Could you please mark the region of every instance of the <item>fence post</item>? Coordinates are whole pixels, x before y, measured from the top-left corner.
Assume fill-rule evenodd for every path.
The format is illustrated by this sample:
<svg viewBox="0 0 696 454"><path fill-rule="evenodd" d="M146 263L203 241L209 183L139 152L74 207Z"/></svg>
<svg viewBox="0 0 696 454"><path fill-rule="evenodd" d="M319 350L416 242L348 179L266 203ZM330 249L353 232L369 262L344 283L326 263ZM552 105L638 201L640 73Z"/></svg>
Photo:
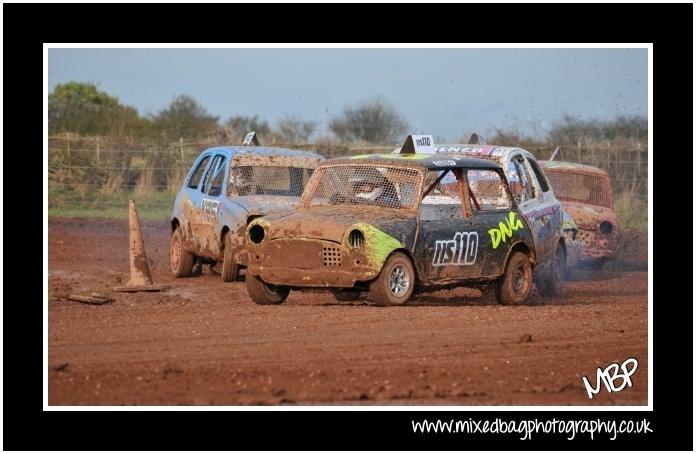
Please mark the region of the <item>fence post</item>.
<svg viewBox="0 0 696 454"><path fill-rule="evenodd" d="M96 162L98 166L100 163L100 137L97 137L96 142Z"/></svg>
<svg viewBox="0 0 696 454"><path fill-rule="evenodd" d="M69 165L71 162L71 157L70 142L70 138L68 134L66 137L67 151L66 156L67 154L67 161Z"/></svg>
<svg viewBox="0 0 696 454"><path fill-rule="evenodd" d="M184 160L184 152L183 143L183 139L181 136L179 140L180 152L180 156L182 164L183 164Z"/></svg>

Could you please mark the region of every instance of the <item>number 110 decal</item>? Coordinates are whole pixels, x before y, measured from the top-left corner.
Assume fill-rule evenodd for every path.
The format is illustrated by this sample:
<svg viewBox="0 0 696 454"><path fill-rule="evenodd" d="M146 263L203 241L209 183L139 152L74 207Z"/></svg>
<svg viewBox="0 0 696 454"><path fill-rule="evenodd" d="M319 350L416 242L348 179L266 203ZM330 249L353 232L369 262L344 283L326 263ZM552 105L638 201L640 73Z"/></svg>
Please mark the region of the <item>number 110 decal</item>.
<svg viewBox="0 0 696 454"><path fill-rule="evenodd" d="M435 251L432 266L463 265L471 265L475 263L477 255L478 245L478 236L477 232L456 232L452 240L440 240L435 242Z"/></svg>

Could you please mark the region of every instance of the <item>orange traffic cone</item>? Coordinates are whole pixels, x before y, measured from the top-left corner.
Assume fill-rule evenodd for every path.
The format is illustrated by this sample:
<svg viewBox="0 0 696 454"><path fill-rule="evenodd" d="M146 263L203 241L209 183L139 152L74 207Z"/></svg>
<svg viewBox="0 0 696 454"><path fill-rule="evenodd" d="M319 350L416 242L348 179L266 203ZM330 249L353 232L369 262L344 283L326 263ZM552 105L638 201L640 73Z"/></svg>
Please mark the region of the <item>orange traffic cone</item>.
<svg viewBox="0 0 696 454"><path fill-rule="evenodd" d="M135 200L129 199L129 251L130 273L130 279L125 287L115 287L114 291L128 292L147 291L160 291L169 288L168 286L154 285L151 277L143 240L141 234L139 220L135 205Z"/></svg>

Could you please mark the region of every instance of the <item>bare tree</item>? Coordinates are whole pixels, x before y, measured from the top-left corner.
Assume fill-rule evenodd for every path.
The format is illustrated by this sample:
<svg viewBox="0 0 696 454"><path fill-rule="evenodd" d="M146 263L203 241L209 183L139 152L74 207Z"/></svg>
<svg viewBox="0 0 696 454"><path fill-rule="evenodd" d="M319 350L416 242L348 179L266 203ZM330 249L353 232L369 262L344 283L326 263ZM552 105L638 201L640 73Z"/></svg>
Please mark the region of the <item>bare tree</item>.
<svg viewBox="0 0 696 454"><path fill-rule="evenodd" d="M225 124L226 135L228 140L241 143L241 141L247 133L253 131L257 133L264 144L271 132L271 129L268 122L258 117L258 115L252 116L236 116L229 118Z"/></svg>
<svg viewBox="0 0 696 454"><path fill-rule="evenodd" d="M332 119L329 125L329 129L342 140L347 142L356 141L362 141L370 143L393 143L408 130L408 124L385 99L379 97L359 103L356 107L346 106L341 115Z"/></svg>
<svg viewBox="0 0 696 454"><path fill-rule="evenodd" d="M280 141L288 143L302 143L307 142L316 128L316 123L311 121L305 121L296 117L285 117L279 121L276 133Z"/></svg>

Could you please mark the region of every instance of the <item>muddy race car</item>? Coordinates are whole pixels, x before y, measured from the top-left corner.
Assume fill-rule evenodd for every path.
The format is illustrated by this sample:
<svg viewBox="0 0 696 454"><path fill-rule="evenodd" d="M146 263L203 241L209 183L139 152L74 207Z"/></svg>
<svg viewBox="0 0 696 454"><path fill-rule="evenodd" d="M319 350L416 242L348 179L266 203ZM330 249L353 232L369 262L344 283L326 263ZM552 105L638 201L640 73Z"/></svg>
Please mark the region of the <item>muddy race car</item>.
<svg viewBox="0 0 696 454"><path fill-rule="evenodd" d="M508 187L503 170L497 163L487 160L427 154L386 154L328 160L315 171L295 212L268 216L252 220L247 229L248 264L246 282L249 295L257 304L279 304L285 301L291 289L330 288L338 300L357 299L361 292L368 291L371 300L381 306L407 303L415 291L460 286L486 287L493 285L498 302L505 304L525 302L533 285L533 269L538 259L532 227L521 213ZM556 273L540 283L540 291L552 294L562 282L562 275Z"/></svg>
<svg viewBox="0 0 696 454"><path fill-rule="evenodd" d="M537 287L544 288L543 281L548 281L548 274L556 274L558 265L563 269L562 276L566 276L566 271L575 267L580 251L580 244L576 237L578 229L571 214L566 211L554 194L554 189L547 179L532 153L522 148L487 145L485 139L477 134L473 134L468 144L435 144L432 136L409 136L403 146L396 149L393 153L433 153L490 160L497 163L504 169L510 189L521 213L530 224L534 238L537 258L537 265L535 269L535 280L543 282ZM559 294L563 284L562 281L558 287L549 288L549 294Z"/></svg>
<svg viewBox="0 0 696 454"><path fill-rule="evenodd" d="M230 146L209 148L202 152L193 164L176 198L171 218L170 266L175 277L185 277L194 274L194 268L205 264L216 265L221 262L220 272L224 281L233 281L238 278L240 269L246 265L244 241L247 224L253 219L270 213L286 211L294 209L314 169L324 158L316 153L296 150L255 146ZM244 143L252 143L254 136L248 136Z"/></svg>
<svg viewBox="0 0 696 454"><path fill-rule="evenodd" d="M578 231L577 237L581 245L579 259L580 263L599 270L607 260L614 259L617 252L619 228L617 216L613 209L612 188L608 174L599 168L587 165L558 161L539 161L554 188L556 194L563 204L564 208L572 217L577 225Z"/></svg>

